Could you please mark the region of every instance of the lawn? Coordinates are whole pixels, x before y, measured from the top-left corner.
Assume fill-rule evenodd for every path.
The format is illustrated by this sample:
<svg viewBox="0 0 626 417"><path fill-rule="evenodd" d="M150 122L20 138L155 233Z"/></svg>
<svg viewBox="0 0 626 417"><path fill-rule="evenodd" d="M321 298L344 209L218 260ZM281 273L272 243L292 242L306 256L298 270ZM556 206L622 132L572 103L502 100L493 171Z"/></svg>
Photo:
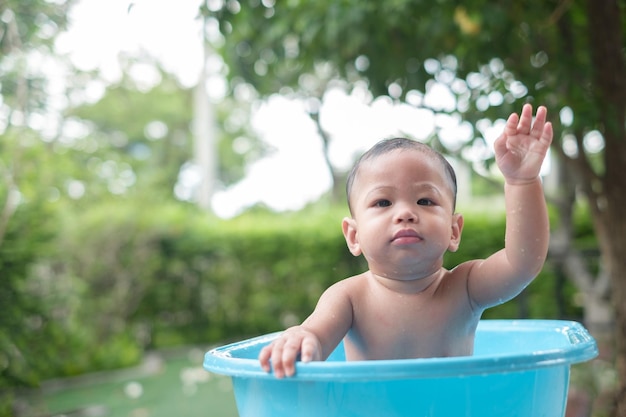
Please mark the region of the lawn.
<svg viewBox="0 0 626 417"><path fill-rule="evenodd" d="M237 413L230 378L208 373L202 367L202 353L196 350L189 350L189 354L162 360L147 376L145 371L134 374L132 372L112 373L110 378L100 376L95 383L82 383L57 390L49 390L38 396L38 415L44 415L76 417L165 417L179 416L192 417L237 417Z"/></svg>

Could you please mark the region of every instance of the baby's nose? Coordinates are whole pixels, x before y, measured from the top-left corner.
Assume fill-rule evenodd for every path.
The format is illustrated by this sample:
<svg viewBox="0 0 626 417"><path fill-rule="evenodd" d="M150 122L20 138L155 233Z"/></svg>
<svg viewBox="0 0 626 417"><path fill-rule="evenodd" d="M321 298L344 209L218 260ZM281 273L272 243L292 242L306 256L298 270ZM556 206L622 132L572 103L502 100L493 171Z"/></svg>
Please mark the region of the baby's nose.
<svg viewBox="0 0 626 417"><path fill-rule="evenodd" d="M396 214L396 222L416 222L418 218L416 213L413 207L406 204L398 206Z"/></svg>

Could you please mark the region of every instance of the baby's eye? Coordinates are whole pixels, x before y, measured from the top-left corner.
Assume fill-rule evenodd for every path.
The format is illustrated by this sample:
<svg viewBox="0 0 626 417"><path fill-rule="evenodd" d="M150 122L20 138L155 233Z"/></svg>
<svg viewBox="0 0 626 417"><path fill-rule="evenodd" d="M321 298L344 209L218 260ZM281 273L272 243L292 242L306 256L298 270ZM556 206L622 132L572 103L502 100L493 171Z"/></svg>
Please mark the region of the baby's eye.
<svg viewBox="0 0 626 417"><path fill-rule="evenodd" d="M428 198L422 198L417 201L418 206L419 205L430 206L435 205L435 202L432 200Z"/></svg>
<svg viewBox="0 0 626 417"><path fill-rule="evenodd" d="M391 206L391 202L390 201L385 199L383 199L376 201L374 205L376 206L374 207L387 207Z"/></svg>

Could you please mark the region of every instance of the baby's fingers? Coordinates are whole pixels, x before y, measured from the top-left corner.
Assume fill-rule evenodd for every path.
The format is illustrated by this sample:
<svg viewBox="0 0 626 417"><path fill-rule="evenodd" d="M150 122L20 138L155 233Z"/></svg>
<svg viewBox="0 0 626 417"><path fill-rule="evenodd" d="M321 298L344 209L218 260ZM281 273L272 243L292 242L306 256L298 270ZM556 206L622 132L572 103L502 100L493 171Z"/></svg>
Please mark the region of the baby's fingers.
<svg viewBox="0 0 626 417"><path fill-rule="evenodd" d="M518 114L514 113L512 113L507 120L504 130L504 136L506 137L515 136L518 132L518 125L520 121Z"/></svg>
<svg viewBox="0 0 626 417"><path fill-rule="evenodd" d="M302 343L301 354L301 358L303 362L317 361L321 360L321 347L319 343L316 339L308 337L304 339Z"/></svg>
<svg viewBox="0 0 626 417"><path fill-rule="evenodd" d="M321 345L317 338L313 335L300 329L289 329L283 333L280 337L268 345L261 349L258 359L263 370L267 372L273 371L274 375L278 378L295 375L298 356L302 356L302 360L306 362L314 360L321 360Z"/></svg>
<svg viewBox="0 0 626 417"><path fill-rule="evenodd" d="M282 369L285 375L289 377L295 375L295 363L300 352L301 348L301 339L292 339L287 341L284 345L282 352Z"/></svg>
<svg viewBox="0 0 626 417"><path fill-rule="evenodd" d="M282 378L284 376L283 359L283 349L285 342L283 338L277 340L272 343L271 352L270 359L271 357L271 367L275 376L278 378Z"/></svg>
<svg viewBox="0 0 626 417"><path fill-rule="evenodd" d="M518 123L516 128L517 134L521 134L526 135L530 134L531 130L533 116L532 115L532 105L526 103L522 108L521 114L518 119Z"/></svg>
<svg viewBox="0 0 626 417"><path fill-rule="evenodd" d="M272 353L273 344L270 344L264 347L263 347L259 354L259 358L260 364L262 368L264 371L269 373L271 370L270 362L270 358Z"/></svg>
<svg viewBox="0 0 626 417"><path fill-rule="evenodd" d="M532 137L537 138L537 139L541 138L546 124L547 114L547 109L543 106L539 106L537 110L534 122L530 133Z"/></svg>
<svg viewBox="0 0 626 417"><path fill-rule="evenodd" d="M267 372L273 371L276 377L281 378L285 375L284 374L282 358L285 341L284 337L275 340L268 345L261 349L258 359L263 370Z"/></svg>

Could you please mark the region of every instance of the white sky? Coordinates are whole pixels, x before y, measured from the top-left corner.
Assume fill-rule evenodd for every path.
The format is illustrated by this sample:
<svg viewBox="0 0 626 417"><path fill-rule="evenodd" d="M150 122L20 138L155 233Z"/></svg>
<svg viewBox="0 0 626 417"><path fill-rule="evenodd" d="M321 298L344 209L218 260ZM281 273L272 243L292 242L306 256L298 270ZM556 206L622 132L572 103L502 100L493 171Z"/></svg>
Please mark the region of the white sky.
<svg viewBox="0 0 626 417"><path fill-rule="evenodd" d="M70 15L71 25L68 34L61 37L57 44L58 52L70 54L76 66L84 70L100 69L107 81L113 82L121 76L119 58L123 55L149 54L159 60L165 69L176 74L183 84L190 86L197 82L202 60L200 24L195 18L200 0L81 0ZM261 107L251 122L262 139L277 150L273 154L247 167L247 175L240 183L216 193L213 202L215 213L223 217L231 217L246 207L258 203L263 203L275 210L295 210L318 198L330 188L330 177L323 160L321 140L316 134L315 127L302 109L302 104L283 97L273 96ZM416 138L426 138L436 125L450 127L442 131L443 140L471 134L471 130L464 124L459 131L459 121L433 118L431 112L406 105L393 105L389 100L379 99L368 105L364 104L367 92L358 90L350 96L337 89L327 94L320 113L323 125L333 138L330 149L332 162L341 169L348 169L355 155L361 153L382 138L408 133ZM450 93L435 86L423 100L444 107L454 106L454 100ZM144 67L141 75L150 80L150 71Z"/></svg>

